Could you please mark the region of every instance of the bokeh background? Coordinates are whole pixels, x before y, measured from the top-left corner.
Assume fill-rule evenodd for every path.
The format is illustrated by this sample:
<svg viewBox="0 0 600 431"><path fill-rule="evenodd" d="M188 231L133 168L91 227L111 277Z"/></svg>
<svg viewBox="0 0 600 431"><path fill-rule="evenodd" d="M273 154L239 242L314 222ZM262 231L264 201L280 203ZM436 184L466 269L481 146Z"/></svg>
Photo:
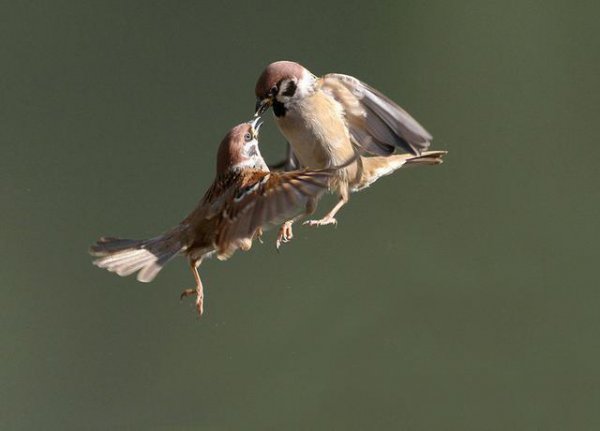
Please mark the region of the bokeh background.
<svg viewBox="0 0 600 431"><path fill-rule="evenodd" d="M600 287L598 281L600 38L597 1L436 1L346 2L180 2L53 1L3 2L0 6L0 271L0 429L325 430L600 430ZM295 241L276 254L273 231L249 253L238 253L229 262L207 261L201 268L207 291L206 315L198 320L191 301L179 302L178 294L194 283L183 260L176 260L149 286L92 267L86 248L100 235L147 237L176 224L193 207L213 178L216 145L229 128L253 114L255 80L265 65L279 59L296 59L317 74L337 71L360 77L399 102L435 135L433 148L450 150L444 166L401 171L352 198L340 215L338 229L297 227ZM284 145L269 114L262 133L262 153L273 162L283 155ZM322 201L321 212L334 201Z"/></svg>

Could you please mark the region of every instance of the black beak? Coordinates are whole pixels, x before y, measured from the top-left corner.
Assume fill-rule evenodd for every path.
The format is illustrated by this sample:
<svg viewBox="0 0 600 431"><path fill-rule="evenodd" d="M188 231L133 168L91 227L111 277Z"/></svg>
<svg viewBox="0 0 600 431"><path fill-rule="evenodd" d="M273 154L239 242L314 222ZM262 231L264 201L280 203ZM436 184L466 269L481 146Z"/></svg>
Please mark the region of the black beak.
<svg viewBox="0 0 600 431"><path fill-rule="evenodd" d="M267 111L272 104L272 99L270 98L266 98L264 99L257 99L256 105L255 108L255 116L260 116L266 111Z"/></svg>

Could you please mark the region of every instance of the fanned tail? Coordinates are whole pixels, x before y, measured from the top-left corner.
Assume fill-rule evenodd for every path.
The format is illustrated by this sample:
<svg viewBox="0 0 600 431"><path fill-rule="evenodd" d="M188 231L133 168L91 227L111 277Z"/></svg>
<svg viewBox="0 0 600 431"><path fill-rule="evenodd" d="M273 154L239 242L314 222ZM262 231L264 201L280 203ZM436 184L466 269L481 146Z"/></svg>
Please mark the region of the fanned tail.
<svg viewBox="0 0 600 431"><path fill-rule="evenodd" d="M153 280L161 269L175 256L183 250L183 245L174 231L170 231L163 235L145 240L135 240L107 237L100 238L89 250L91 255L99 257L92 263L100 268L104 268L121 276L127 276L138 271L137 280L144 282L149 282Z"/></svg>

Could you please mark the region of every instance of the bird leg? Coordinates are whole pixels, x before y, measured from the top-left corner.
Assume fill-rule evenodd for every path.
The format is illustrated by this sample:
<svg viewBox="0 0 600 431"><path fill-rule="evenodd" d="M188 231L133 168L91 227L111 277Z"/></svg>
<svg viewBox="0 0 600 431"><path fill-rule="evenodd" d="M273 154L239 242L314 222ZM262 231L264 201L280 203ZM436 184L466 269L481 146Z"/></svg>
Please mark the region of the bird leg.
<svg viewBox="0 0 600 431"><path fill-rule="evenodd" d="M203 313L203 285L198 272L198 267L201 261L194 261L190 260L190 266L196 282L196 289L186 289L181 293L180 298L181 299L188 296L196 295L196 308L200 317Z"/></svg>
<svg viewBox="0 0 600 431"><path fill-rule="evenodd" d="M263 227L259 228L258 228L255 233L254 238L258 240L262 245L263 243L262 237L264 232L262 228Z"/></svg>
<svg viewBox="0 0 600 431"><path fill-rule="evenodd" d="M305 212L283 223L279 230L278 237L276 241L276 247L278 251L282 243L286 243L290 241L293 237L293 233L292 228L293 223L305 216L314 213L317 204L316 199L312 198L307 201L306 205Z"/></svg>
<svg viewBox="0 0 600 431"><path fill-rule="evenodd" d="M306 225L313 226L319 226L332 224L337 225L337 221L335 218L336 213L347 203L349 199L348 194L348 190L341 192L340 199L334 207L322 218L318 220L309 220L303 223Z"/></svg>
<svg viewBox="0 0 600 431"><path fill-rule="evenodd" d="M284 222L281 226L279 230L278 235L276 242L276 248L279 249L282 243L286 243L290 241L293 237L292 226L295 220L291 220Z"/></svg>

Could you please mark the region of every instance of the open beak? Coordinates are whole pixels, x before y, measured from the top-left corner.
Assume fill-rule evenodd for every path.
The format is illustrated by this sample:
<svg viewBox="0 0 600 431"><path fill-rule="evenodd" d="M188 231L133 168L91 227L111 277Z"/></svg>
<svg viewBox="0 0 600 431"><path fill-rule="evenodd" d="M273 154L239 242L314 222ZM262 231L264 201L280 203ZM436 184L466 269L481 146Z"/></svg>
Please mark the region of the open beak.
<svg viewBox="0 0 600 431"><path fill-rule="evenodd" d="M263 122L259 120L261 119L259 115L255 114L255 115L252 120L248 121L248 124L250 124L256 136L258 136L259 130L263 123Z"/></svg>
<svg viewBox="0 0 600 431"><path fill-rule="evenodd" d="M269 108L272 104L272 98L266 98L264 99L257 99L257 100L255 108L256 110L254 116L258 116L262 115L265 111L269 109Z"/></svg>

